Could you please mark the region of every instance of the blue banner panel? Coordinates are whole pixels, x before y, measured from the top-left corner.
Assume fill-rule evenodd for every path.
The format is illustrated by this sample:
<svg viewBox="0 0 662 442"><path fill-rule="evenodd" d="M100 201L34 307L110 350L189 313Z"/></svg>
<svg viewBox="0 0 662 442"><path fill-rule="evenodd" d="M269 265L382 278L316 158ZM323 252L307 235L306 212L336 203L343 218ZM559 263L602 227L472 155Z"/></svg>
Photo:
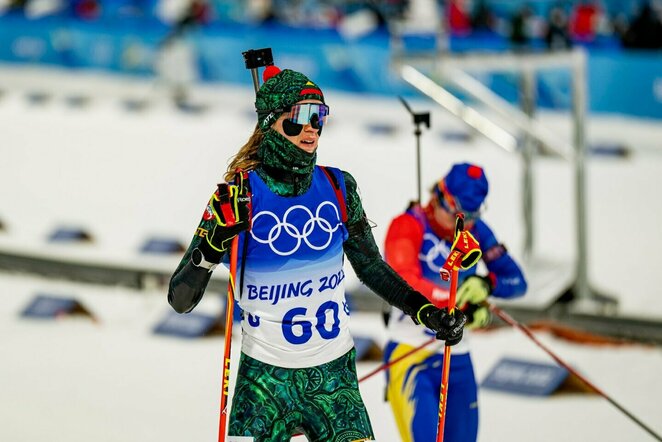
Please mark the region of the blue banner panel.
<svg viewBox="0 0 662 442"><path fill-rule="evenodd" d="M60 37L56 21L48 20L26 20L20 17L1 17L0 22L0 60L23 63L32 63L56 65L62 65L63 61L57 47Z"/></svg>
<svg viewBox="0 0 662 442"><path fill-rule="evenodd" d="M482 387L495 390L512 393L525 395L546 396L554 392L563 382L568 376L568 371L565 369L556 365L529 362L527 361L507 358L503 358L497 364L482 383Z"/></svg>
<svg viewBox="0 0 662 442"><path fill-rule="evenodd" d="M244 67L242 52L252 48L272 47L276 65L305 73L322 87L356 93L414 96L419 93L401 79L391 66L391 47L388 33L379 31L357 39L346 39L334 29L304 29L278 25L254 25L226 23L194 29L182 35L178 41L181 62L163 63L169 47L172 51L171 28L154 20L125 19L85 22L59 17L32 20L16 16L0 16L0 60L28 64L51 64L80 69L93 69L137 76L170 76L161 64L191 71L189 82L215 82L250 85L251 77ZM589 111L625 114L651 118L662 118L662 58L659 51L640 51L624 50L617 46L587 47ZM572 85L569 70L559 68L540 71L537 77L538 106L569 110L572 97ZM477 74L481 81L513 105L519 102L520 77L514 73L490 71ZM509 51L509 44L499 36L476 33L466 37L451 37L451 50L456 53L489 49L496 52ZM430 45L429 37L418 37L415 47L425 49Z"/></svg>
<svg viewBox="0 0 662 442"><path fill-rule="evenodd" d="M48 240L50 242L79 242L90 241L92 238L90 234L82 229L73 227L58 227L49 235Z"/></svg>
<svg viewBox="0 0 662 442"><path fill-rule="evenodd" d="M75 299L71 298L58 297L39 293L21 313L22 317L41 319L54 319L58 317L78 311L82 312L83 310L79 303Z"/></svg>
<svg viewBox="0 0 662 442"><path fill-rule="evenodd" d="M166 254L175 253L180 253L185 251L186 249L180 242L174 239L166 238L153 238L146 240L140 250L144 253Z"/></svg>
<svg viewBox="0 0 662 442"><path fill-rule="evenodd" d="M627 114L644 117L662 118L662 52L631 52L619 54L591 54L588 63L588 81L590 109L602 112Z"/></svg>
<svg viewBox="0 0 662 442"><path fill-rule="evenodd" d="M178 314L172 310L153 330L154 334L165 335L176 337L192 339L205 336L219 329L220 325L220 321L219 317L205 314L196 313Z"/></svg>

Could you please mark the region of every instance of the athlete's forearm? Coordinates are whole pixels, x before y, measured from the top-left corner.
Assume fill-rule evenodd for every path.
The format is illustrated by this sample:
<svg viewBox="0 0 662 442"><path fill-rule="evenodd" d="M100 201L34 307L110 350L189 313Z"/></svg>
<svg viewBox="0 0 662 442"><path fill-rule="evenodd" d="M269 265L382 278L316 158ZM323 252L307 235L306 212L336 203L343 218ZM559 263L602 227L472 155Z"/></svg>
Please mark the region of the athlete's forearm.
<svg viewBox="0 0 662 442"><path fill-rule="evenodd" d="M410 287L382 258L366 219L364 220L348 226L349 238L344 244L345 253L359 279L368 287L390 304L401 309L410 316L415 316L419 309L430 301Z"/></svg>
<svg viewBox="0 0 662 442"><path fill-rule="evenodd" d="M208 230L212 222L202 219L197 230L195 235L192 240L179 265L170 279L168 293L168 301L175 311L179 313L186 313L191 311L201 300L210 278L212 274L207 269L195 266L191 260L191 255L193 251L199 244ZM214 261L220 261L223 257L214 256ZM211 259L209 256L204 258Z"/></svg>
<svg viewBox="0 0 662 442"><path fill-rule="evenodd" d="M189 260L184 265L180 265L171 278L169 285L168 296L168 301L175 311L179 313L189 313L201 300L212 273L206 269L197 267Z"/></svg>
<svg viewBox="0 0 662 442"><path fill-rule="evenodd" d="M348 259L359 279L367 286L390 304L401 309L410 316L415 316L421 307L429 302L425 297L413 289L383 260L378 247L375 241L358 192L358 185L350 173L343 172L346 189L346 196L348 219L347 226L350 238L344 243L344 249Z"/></svg>
<svg viewBox="0 0 662 442"><path fill-rule="evenodd" d="M415 290L422 294L432 303L439 308L443 308L448 306L448 290L441 287L433 283L421 276L420 269L399 269L390 262L387 261L390 266Z"/></svg>

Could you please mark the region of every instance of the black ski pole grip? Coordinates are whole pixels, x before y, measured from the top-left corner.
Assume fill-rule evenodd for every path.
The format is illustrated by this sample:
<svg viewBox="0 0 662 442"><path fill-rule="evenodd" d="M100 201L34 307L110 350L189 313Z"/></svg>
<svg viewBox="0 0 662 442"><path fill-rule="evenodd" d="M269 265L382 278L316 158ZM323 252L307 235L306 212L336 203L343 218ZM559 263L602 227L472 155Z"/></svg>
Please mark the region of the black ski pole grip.
<svg viewBox="0 0 662 442"><path fill-rule="evenodd" d="M460 232L464 231L464 214L462 213L458 213L456 218L455 231L455 238Z"/></svg>

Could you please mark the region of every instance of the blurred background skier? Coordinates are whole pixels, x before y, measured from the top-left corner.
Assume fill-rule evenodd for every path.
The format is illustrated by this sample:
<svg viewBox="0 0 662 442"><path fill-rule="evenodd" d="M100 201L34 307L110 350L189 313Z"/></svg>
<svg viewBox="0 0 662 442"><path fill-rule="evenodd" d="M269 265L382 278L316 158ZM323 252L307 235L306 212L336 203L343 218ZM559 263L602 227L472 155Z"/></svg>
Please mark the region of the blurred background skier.
<svg viewBox="0 0 662 442"><path fill-rule="evenodd" d="M410 285L423 294L438 308L448 307L449 283L441 280L439 272L452 246L456 214L461 211L465 216L465 227L480 244L485 274L479 275L476 266L460 271L456 304L468 316L467 329L488 326L490 319L489 309L482 303L490 297L511 298L521 296L526 292L527 284L521 269L481 217L489 185L483 169L475 164L454 164L449 172L433 188L427 205L412 203L406 211L392 220L385 241L385 259ZM387 373L387 396L403 441L425 442L436 440L443 357L443 348L425 347L390 367ZM467 340L463 341L452 350L444 438L447 442L470 442L476 440L478 431L477 386ZM388 319L388 341L383 355L386 362L393 360L430 340L434 333L417 326L396 308L392 307Z"/></svg>

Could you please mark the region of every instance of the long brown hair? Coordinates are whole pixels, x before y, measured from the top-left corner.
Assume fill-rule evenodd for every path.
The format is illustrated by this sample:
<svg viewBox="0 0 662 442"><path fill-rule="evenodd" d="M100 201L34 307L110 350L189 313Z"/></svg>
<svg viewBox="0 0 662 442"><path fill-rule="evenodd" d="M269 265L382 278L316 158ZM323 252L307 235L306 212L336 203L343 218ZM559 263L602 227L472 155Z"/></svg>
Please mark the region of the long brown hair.
<svg viewBox="0 0 662 442"><path fill-rule="evenodd" d="M260 163L257 154L258 148L264 138L264 134L257 124L254 131L248 140L232 158L225 173L224 179L227 183L233 180L237 169L244 171L254 170Z"/></svg>

